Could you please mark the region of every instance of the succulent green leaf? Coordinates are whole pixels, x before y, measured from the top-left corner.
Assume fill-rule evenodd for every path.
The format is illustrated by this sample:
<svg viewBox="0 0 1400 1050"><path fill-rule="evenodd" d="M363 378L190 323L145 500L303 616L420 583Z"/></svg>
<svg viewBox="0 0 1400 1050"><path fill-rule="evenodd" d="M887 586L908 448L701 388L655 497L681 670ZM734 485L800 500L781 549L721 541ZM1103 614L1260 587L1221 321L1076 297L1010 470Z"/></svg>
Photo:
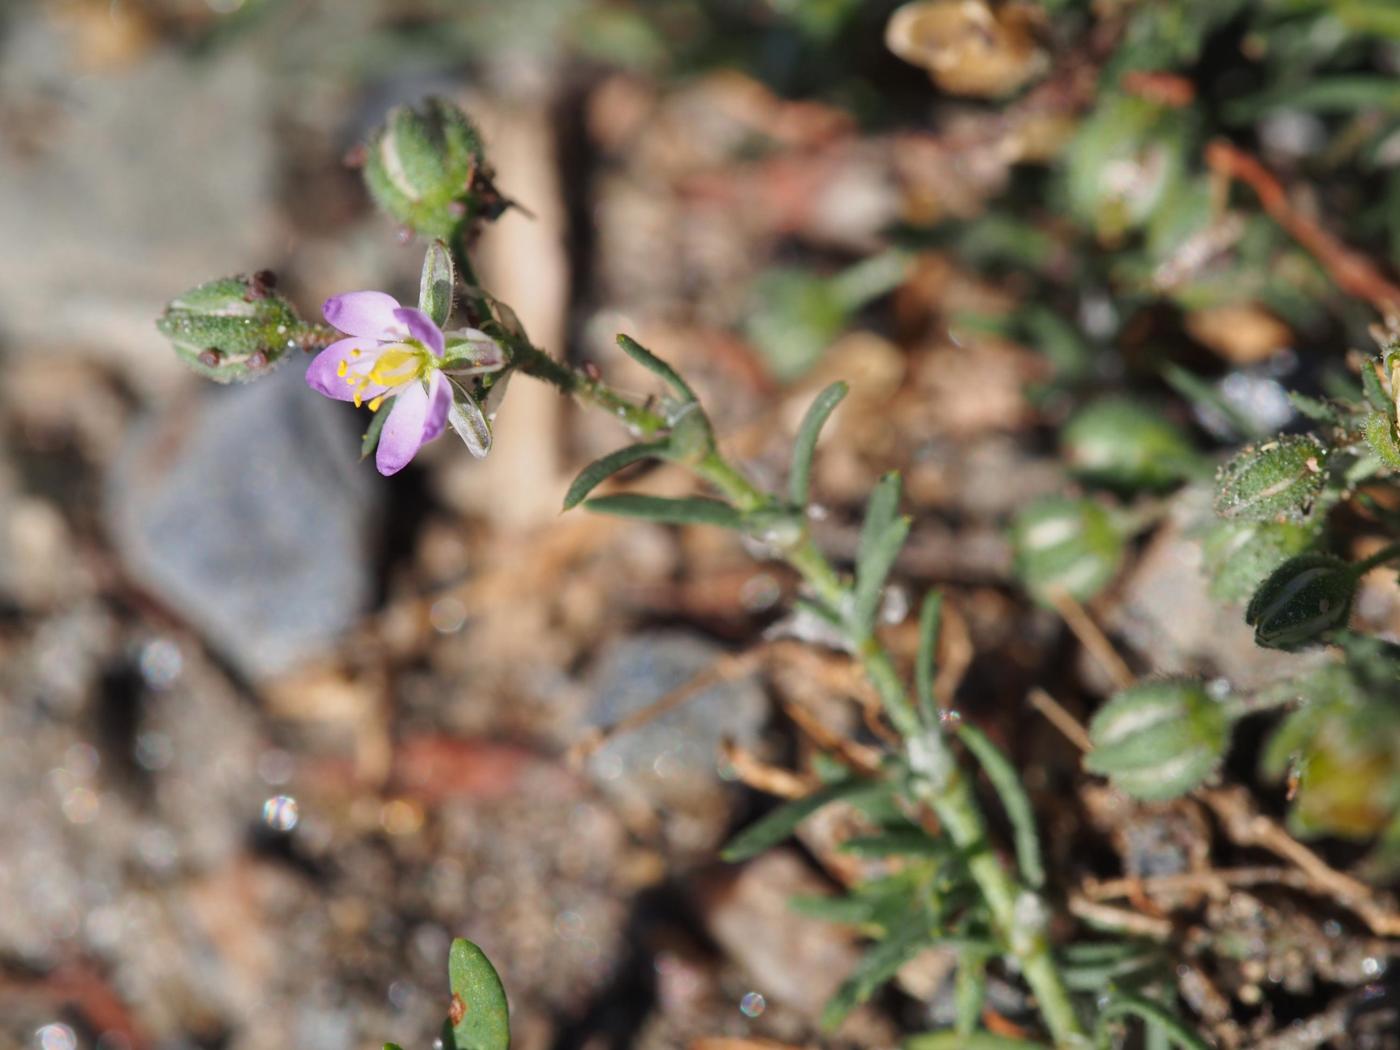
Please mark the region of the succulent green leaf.
<svg viewBox="0 0 1400 1050"><path fill-rule="evenodd" d="M735 836L721 851L722 859L732 862L742 861L758 854L789 837L801 822L828 804L839 800L852 801L863 795L889 793L889 785L883 781L854 777L827 785L804 797L784 804Z"/></svg>
<svg viewBox="0 0 1400 1050"><path fill-rule="evenodd" d="M810 497L810 473L815 449L822 429L836 407L849 391L847 384L838 381L825 388L812 403L804 416L796 439L789 482L790 501L794 507L805 508Z"/></svg>
<svg viewBox="0 0 1400 1050"><path fill-rule="evenodd" d="M979 763L998 795L1012 827L1016 858L1024 881L1034 889L1044 885L1045 873L1033 810L1018 773L1006 757L986 735L971 725L963 724L958 729L959 737Z"/></svg>
<svg viewBox="0 0 1400 1050"><path fill-rule="evenodd" d="M419 307L439 328L444 328L448 322L452 311L455 283L452 255L443 240L432 240L426 251L420 282Z"/></svg>
<svg viewBox="0 0 1400 1050"><path fill-rule="evenodd" d="M619 334L617 338L618 345L626 354L643 367L655 374L671 387L679 399L685 402L692 402L698 399L691 388L675 369L627 335Z"/></svg>
<svg viewBox="0 0 1400 1050"><path fill-rule="evenodd" d="M672 499L641 494L626 493L592 498L583 505L594 512L676 525L699 524L742 530L746 524L742 515L730 505L717 500L698 497Z"/></svg>
<svg viewBox="0 0 1400 1050"><path fill-rule="evenodd" d="M571 485L564 499L563 509L567 511L582 502L596 486L609 477L628 466L646 459L665 456L667 448L666 442L650 442L631 445L615 451L594 461L582 470Z"/></svg>
<svg viewBox="0 0 1400 1050"><path fill-rule="evenodd" d="M507 997L499 975L482 950L470 941L459 938L453 941L449 955L449 977L453 998L450 1028L455 1050L508 1050L510 1043L509 1015Z"/></svg>

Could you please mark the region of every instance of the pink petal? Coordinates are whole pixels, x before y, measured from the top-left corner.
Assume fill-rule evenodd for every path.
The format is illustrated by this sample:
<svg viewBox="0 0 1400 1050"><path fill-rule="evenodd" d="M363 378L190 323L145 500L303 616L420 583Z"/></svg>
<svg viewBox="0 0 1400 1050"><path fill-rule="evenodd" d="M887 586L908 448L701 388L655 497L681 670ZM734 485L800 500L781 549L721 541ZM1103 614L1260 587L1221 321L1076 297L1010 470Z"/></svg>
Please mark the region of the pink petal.
<svg viewBox="0 0 1400 1050"><path fill-rule="evenodd" d="M357 388L347 381L353 371L363 371L380 345L373 339L352 337L333 343L315 357L307 368L306 381L311 388L324 395L338 400L349 401L354 399ZM362 400L370 400L386 389L373 383L360 388ZM365 355L357 361L350 355L357 350ZM347 367L346 377L339 374L342 363Z"/></svg>
<svg viewBox="0 0 1400 1050"><path fill-rule="evenodd" d="M444 337L442 332L434 322L422 311L416 308L399 308L394 311L394 318L407 327L410 336L418 340L431 349L435 355L441 357L444 350Z"/></svg>
<svg viewBox="0 0 1400 1050"><path fill-rule="evenodd" d="M394 314L401 308L397 300L385 293L377 291L359 291L332 297L323 304L323 315L328 323L349 335L388 341L397 340L405 334L405 326Z"/></svg>
<svg viewBox="0 0 1400 1050"><path fill-rule="evenodd" d="M429 412L429 399L422 383L415 381L404 386L398 393L382 431L376 455L376 466L381 474L387 476L395 474L409 463L423 443L425 427Z"/></svg>
<svg viewBox="0 0 1400 1050"><path fill-rule="evenodd" d="M429 382L428 397L429 408L426 416L422 438L424 444L437 438L444 430L453 399L451 384L438 372L434 372Z"/></svg>

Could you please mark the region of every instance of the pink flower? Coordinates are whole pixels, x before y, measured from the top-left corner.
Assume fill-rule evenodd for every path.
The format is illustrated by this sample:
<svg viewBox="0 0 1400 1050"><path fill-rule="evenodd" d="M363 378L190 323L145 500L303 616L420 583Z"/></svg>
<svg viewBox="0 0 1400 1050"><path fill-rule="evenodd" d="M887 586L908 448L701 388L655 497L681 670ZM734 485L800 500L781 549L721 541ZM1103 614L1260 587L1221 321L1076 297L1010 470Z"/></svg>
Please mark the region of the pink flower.
<svg viewBox="0 0 1400 1050"><path fill-rule="evenodd" d="M461 402L455 402L453 383L445 372L476 374L501 368L504 362L497 344L484 334L471 328L455 334L453 352L446 357L444 332L420 309L403 307L387 293L363 290L332 297L322 307L326 321L349 337L332 344L314 358L306 373L307 385L322 394L376 411L390 397L394 401L381 432L376 453L376 468L385 476L401 471L425 443L441 435L450 417L460 431L459 418L465 413L479 419L481 411L465 391L460 392Z"/></svg>

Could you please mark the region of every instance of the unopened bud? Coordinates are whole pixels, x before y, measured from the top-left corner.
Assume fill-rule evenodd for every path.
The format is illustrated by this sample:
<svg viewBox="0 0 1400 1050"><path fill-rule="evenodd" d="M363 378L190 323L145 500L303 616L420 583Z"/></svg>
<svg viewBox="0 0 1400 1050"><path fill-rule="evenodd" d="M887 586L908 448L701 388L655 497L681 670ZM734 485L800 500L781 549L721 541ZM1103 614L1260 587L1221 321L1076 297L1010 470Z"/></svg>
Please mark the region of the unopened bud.
<svg viewBox="0 0 1400 1050"><path fill-rule="evenodd" d="M1329 449L1312 435L1284 435L1261 444L1247 446L1221 467L1217 474L1215 508L1222 517L1255 521L1306 521L1323 486Z"/></svg>
<svg viewBox="0 0 1400 1050"><path fill-rule="evenodd" d="M1266 648L1293 650L1321 643L1328 631L1347 626L1358 577L1352 566L1336 556L1319 553L1305 553L1289 559L1270 574L1251 599L1245 614L1246 623L1254 627L1256 644Z"/></svg>
<svg viewBox="0 0 1400 1050"><path fill-rule="evenodd" d="M1118 692L1095 716L1088 729L1094 747L1083 759L1087 771L1110 777L1115 786L1137 799L1152 801L1174 798L1198 786L1218 765L1229 742L1229 717L1221 704L1210 696L1201 683L1187 679L1143 683Z"/></svg>
<svg viewBox="0 0 1400 1050"><path fill-rule="evenodd" d="M1190 472L1198 458L1185 433L1148 406L1121 398L1108 398L1089 405L1076 414L1062 432L1062 445L1071 468L1088 482L1123 489L1168 487Z"/></svg>
<svg viewBox="0 0 1400 1050"><path fill-rule="evenodd" d="M265 374L305 340L310 333L289 303L274 291L275 279L267 270L254 275L223 278L205 283L172 300L156 324L185 363L199 373L218 382L244 381Z"/></svg>
<svg viewBox="0 0 1400 1050"><path fill-rule="evenodd" d="M1052 498L1036 502L1017 515L1011 534L1017 575L1032 594L1043 600L1058 590L1080 600L1090 599L1112 579L1122 561L1124 540L1107 509L1088 499Z"/></svg>
<svg viewBox="0 0 1400 1050"><path fill-rule="evenodd" d="M430 238L450 239L462 224L484 210L484 203L476 189L485 162L478 132L460 108L445 99L432 96L415 107L399 107L390 113L384 126L372 136L363 169L365 181L377 204L397 221Z"/></svg>

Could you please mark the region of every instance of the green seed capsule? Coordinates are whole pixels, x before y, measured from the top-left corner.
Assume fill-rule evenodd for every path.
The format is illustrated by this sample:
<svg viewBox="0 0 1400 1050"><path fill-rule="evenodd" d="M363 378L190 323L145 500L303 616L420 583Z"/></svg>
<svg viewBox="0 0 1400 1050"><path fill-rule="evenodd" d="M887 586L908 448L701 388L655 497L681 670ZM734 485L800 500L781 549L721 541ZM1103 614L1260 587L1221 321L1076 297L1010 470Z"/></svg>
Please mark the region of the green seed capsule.
<svg viewBox="0 0 1400 1050"><path fill-rule="evenodd" d="M1246 610L1246 622L1255 628L1255 643L1266 648L1292 650L1322 643L1327 632L1347 625L1358 579L1351 566L1335 556L1319 553L1306 553L1291 558L1270 574L1254 595Z"/></svg>
<svg viewBox="0 0 1400 1050"><path fill-rule="evenodd" d="M1219 469L1216 480L1216 511L1224 518L1256 521L1306 521L1324 484L1328 450L1318 439L1310 435L1285 435L1261 444L1247 446Z"/></svg>
<svg viewBox="0 0 1400 1050"><path fill-rule="evenodd" d="M364 170L365 183L377 204L389 215L425 237L449 240L465 223L486 213L488 193L483 192L483 151L478 132L460 108L446 100L432 96L415 107L399 107L390 113L385 124L370 139Z"/></svg>
<svg viewBox="0 0 1400 1050"><path fill-rule="evenodd" d="M1079 600L1087 600L1099 592L1115 575L1123 557L1124 541L1109 512L1097 503L1087 499L1049 498L1032 504L1017 515L1011 531L1016 573L1033 595L1044 601L1058 588Z"/></svg>
<svg viewBox="0 0 1400 1050"><path fill-rule="evenodd" d="M1223 707L1207 693L1201 683L1187 679L1143 683L1118 692L1096 715L1088 728L1095 748L1085 756L1084 765L1089 772L1109 776L1117 787L1136 798L1150 801L1174 798L1196 787L1218 767L1229 741L1229 719Z"/></svg>
<svg viewBox="0 0 1400 1050"><path fill-rule="evenodd" d="M1062 432L1061 443L1071 469L1086 481L1121 489L1158 489L1171 486L1191 471L1198 457L1185 433L1148 406L1123 398L1108 398L1087 406L1075 415Z"/></svg>
<svg viewBox="0 0 1400 1050"><path fill-rule="evenodd" d="M218 382L245 381L267 373L293 350L298 349L309 333L291 305L273 291L275 277L266 271L254 275L223 278L202 284L171 301L156 324L185 363L199 373Z"/></svg>

